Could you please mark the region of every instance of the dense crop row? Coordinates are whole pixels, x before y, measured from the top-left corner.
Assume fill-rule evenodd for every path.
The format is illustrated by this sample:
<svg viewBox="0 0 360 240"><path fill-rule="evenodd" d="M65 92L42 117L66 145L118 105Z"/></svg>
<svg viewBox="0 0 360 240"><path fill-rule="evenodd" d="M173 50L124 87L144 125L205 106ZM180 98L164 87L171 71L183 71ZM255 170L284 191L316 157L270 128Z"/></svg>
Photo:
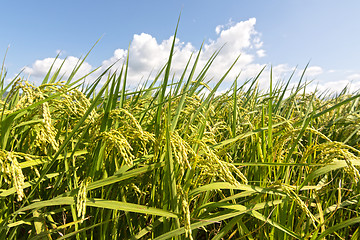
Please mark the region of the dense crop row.
<svg viewBox="0 0 360 240"><path fill-rule="evenodd" d="M169 82L173 48L167 64L152 82L135 92L126 91L127 61L119 73L104 72L91 86L80 85L82 79L74 81L73 77L79 66L74 71L70 78L62 82L59 76L60 69L46 76L41 86L34 86L28 82L17 78L8 85L4 85L5 73L1 73L1 98L0 164L1 168L0 203L0 239L17 239L32 238L37 239L66 238L87 239L182 239L186 238L201 239L317 239L328 238L359 239L359 217L360 114L359 95L343 92L337 95L307 94L301 78L296 88L288 89L289 83L279 84L265 92L259 90L256 77L240 85L236 80L229 91L220 95L215 95L224 77L204 95L206 73L217 53L212 56L199 74L195 76L197 61L184 69L184 75L176 82ZM99 84L105 77L107 81L100 90Z"/></svg>

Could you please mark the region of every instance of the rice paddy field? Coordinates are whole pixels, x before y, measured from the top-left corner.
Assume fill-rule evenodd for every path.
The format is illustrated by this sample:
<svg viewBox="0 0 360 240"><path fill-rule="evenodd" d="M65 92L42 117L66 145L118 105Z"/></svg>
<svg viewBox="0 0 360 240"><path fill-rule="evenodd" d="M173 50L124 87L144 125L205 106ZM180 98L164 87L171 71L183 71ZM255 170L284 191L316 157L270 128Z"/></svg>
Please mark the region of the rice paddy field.
<svg viewBox="0 0 360 240"><path fill-rule="evenodd" d="M349 93L346 88L338 94L308 93L303 76L290 89L292 78L282 83L269 76L270 87L265 91L260 88L258 79L262 72L245 82L234 79L231 89L220 95L218 90L230 69L224 69L224 78L214 80L213 88L208 86L206 75L218 52L214 53L202 69L197 69L198 55L194 55L179 79L172 79L171 67L174 43L167 62L155 78L133 92L127 89L128 60L115 72L110 68L89 85L83 83L85 77L78 79L74 77L82 62L77 65L68 79L62 79L59 69L50 69L41 85L36 86L17 76L10 84L5 84L6 71L3 66L1 73L0 164L1 168L0 203L0 239L244 239L360 239L359 189L360 143L360 115L359 92Z"/></svg>

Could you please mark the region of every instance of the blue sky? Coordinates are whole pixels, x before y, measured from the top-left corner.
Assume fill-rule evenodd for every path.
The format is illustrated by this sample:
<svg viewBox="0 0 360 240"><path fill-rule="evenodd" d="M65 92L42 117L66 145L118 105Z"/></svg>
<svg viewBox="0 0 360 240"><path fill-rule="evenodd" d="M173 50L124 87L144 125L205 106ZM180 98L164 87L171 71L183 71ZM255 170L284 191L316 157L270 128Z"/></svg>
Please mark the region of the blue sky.
<svg viewBox="0 0 360 240"><path fill-rule="evenodd" d="M9 79L24 68L24 78L30 76L30 80L38 82L59 50L61 60L68 56L68 63L63 70L70 72L71 66L80 57L85 54L98 39L102 38L88 58L81 72L84 74L99 66L103 69L116 60L126 55L126 50L131 41L130 54L130 85L137 85L141 78L146 78L150 71L161 67L165 61L180 11L182 12L178 33L178 46L174 64L174 72L180 72L192 52L196 53L204 40L205 46L202 62L215 50L226 42L227 48L220 55L218 60L209 73L209 78L219 79L239 53L240 61L229 77L229 81L241 71L243 79L253 76L265 65L273 65L277 79L285 79L295 66L300 70L310 61L310 66L307 79L315 79L312 89L317 83L320 90L328 88L336 90L352 81L353 89L360 88L360 1L350 0L346 1L318 0L286 0L198 1L73 1L64 0L60 1L6 1L2 3L2 11L0 18L2 25L0 40L0 56L4 56L6 49L10 45L6 61ZM266 85L268 71L268 67L261 82Z"/></svg>

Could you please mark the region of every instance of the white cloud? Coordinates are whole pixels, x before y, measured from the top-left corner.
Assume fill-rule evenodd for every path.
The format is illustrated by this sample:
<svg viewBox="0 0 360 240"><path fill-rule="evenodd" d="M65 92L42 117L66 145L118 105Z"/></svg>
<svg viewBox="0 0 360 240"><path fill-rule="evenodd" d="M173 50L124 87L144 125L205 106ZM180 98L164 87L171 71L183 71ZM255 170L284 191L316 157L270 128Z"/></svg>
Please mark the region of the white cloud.
<svg viewBox="0 0 360 240"><path fill-rule="evenodd" d="M248 20L239 22L234 25L230 25L230 27L226 29L224 28L217 34L218 38L214 41L210 41L210 43L205 45L205 51L209 51L209 54L219 49L224 46L221 52L221 55L231 56L235 57L245 49L251 47L253 43L252 40L254 40L257 35L257 33L254 28L256 21L255 17Z"/></svg>
<svg viewBox="0 0 360 240"><path fill-rule="evenodd" d="M219 34L224 27L224 25L219 25L217 26L216 26L215 30L216 34Z"/></svg>
<svg viewBox="0 0 360 240"><path fill-rule="evenodd" d="M129 60L128 81L129 85L136 86L142 78L147 77L150 73L158 70L166 64L170 51L173 39L173 35L168 39L158 43L156 39L150 35L145 33L135 34L131 43L129 51L130 51ZM189 43L186 44L178 39L175 39L175 46L172 67L172 72L178 72L183 70L192 53L195 52L195 48ZM112 57L102 62L102 66L100 71L104 70L111 65L115 63L112 69L120 69L127 57L127 50L123 49L116 49Z"/></svg>
<svg viewBox="0 0 360 240"><path fill-rule="evenodd" d="M339 93L340 92L347 86L351 93L352 92L357 90L360 88L360 84L358 83L352 83L351 81L344 79L345 80L333 81L325 82L321 82L317 84L311 84L309 90L315 90L315 85L319 92L323 92L327 91Z"/></svg>
<svg viewBox="0 0 360 240"><path fill-rule="evenodd" d="M223 47L208 72L208 78L214 78L214 81L219 80L239 55L241 55L233 70L229 75L227 79L233 80L238 73L242 70L242 76L247 76L255 71L260 71L261 66L254 63L255 58L265 56L265 50L260 48L263 44L260 38L260 34L255 31L256 18L251 19L234 23L231 21L226 25L219 25L214 29L218 37L214 40L209 39L204 45L198 64L198 70L202 68L213 53ZM128 81L129 85L137 85L142 78L146 78L151 71L156 73L167 61L173 39L173 36L159 43L153 36L145 33L135 34L130 46L130 57ZM180 41L180 39L176 39L173 59L172 64L172 73L181 74L192 53L195 55L200 51L194 47L190 42L186 43ZM127 54L127 50L123 49L116 49L113 56L107 60L103 61L103 69L120 59L120 61L113 67L120 68ZM256 54L252 53L250 49L257 49ZM196 58L194 55L192 61Z"/></svg>
<svg viewBox="0 0 360 240"><path fill-rule="evenodd" d="M266 56L265 50L261 49L256 51L258 57L261 57L259 58Z"/></svg>
<svg viewBox="0 0 360 240"><path fill-rule="evenodd" d="M325 72L324 71L321 66L309 66L306 70L304 75L306 79L310 80L317 79L318 76ZM299 69L297 72L297 76L299 77L303 74L304 70L305 69Z"/></svg>
<svg viewBox="0 0 360 240"><path fill-rule="evenodd" d="M223 76L239 55L241 56L232 70L228 75L226 81L232 82L241 71L239 81L255 77L265 65L256 62L256 59L265 56L265 51L262 47L261 34L255 30L256 18L251 18L247 20L235 23L231 21L225 25L219 25L215 28L216 36L215 40L209 39L204 45L199 60L196 75L202 69L213 53L223 47L207 73L207 80L212 79L215 83ZM160 42L154 37L146 33L134 34L129 50L130 51L128 77L128 85L135 87L152 72L154 76L166 63L169 56L170 50L173 40L173 36ZM189 42L183 42L176 38L175 44L174 54L171 67L172 73L179 77L182 73L191 55L194 54L188 72L191 68L195 58L199 51ZM103 61L100 69L97 73L101 72L114 63L112 70L120 69L126 59L128 50L119 48L114 51L113 56ZM35 77L44 77L54 60L54 58L45 58L47 59L38 60L30 67L26 67L24 73L29 74ZM273 77L274 81L285 78L294 68L285 64L273 66ZM76 63L79 59L70 55L64 65L61 73L65 73L65 77L68 77ZM269 79L269 66L263 73L259 79L260 87L265 90L268 87ZM87 74L94 68L85 61L78 74L80 76ZM53 71L59 67L63 59L58 59L55 64ZM316 72L316 67L310 71Z"/></svg>
<svg viewBox="0 0 360 240"><path fill-rule="evenodd" d="M317 77L324 72L322 68L319 66L311 66L306 69L305 75L310 78L315 78ZM303 71L300 71L299 74L301 75Z"/></svg>
<svg viewBox="0 0 360 240"><path fill-rule="evenodd" d="M330 80L326 81L321 79L317 82L314 82L309 85L308 90L311 91L315 91L316 88L318 92L330 91L328 92L333 93L339 93L346 87L347 87L349 92L352 93L360 90L360 73L353 73L339 80ZM335 71L333 72L337 72L339 71Z"/></svg>
<svg viewBox="0 0 360 240"><path fill-rule="evenodd" d="M25 67L23 72L33 77L38 78L42 78L46 75L52 64L54 64L51 72L52 74L58 69L59 69L64 60L65 59L58 58L55 62L55 58L46 58L41 60L37 60L33 63L31 67ZM66 59L62 67L59 76L64 75L65 78L68 78L70 75L75 66L79 63L79 58L78 58L71 56L67 58ZM75 77L81 77L87 74L92 70L92 66L88 63L84 62L79 69L77 75L76 73Z"/></svg>
<svg viewBox="0 0 360 240"><path fill-rule="evenodd" d="M262 47L263 45L263 43L260 38L261 34L259 34L258 37L255 37L253 43L254 41L254 45L256 49L258 49Z"/></svg>
<svg viewBox="0 0 360 240"><path fill-rule="evenodd" d="M360 73L354 73L356 74L352 74L347 77L348 80L360 80Z"/></svg>
<svg viewBox="0 0 360 240"><path fill-rule="evenodd" d="M101 67L103 71L111 65L115 63L116 64L112 67L115 68L121 68L121 66L126 58L127 54L127 50L121 49L117 49L114 51L114 55L109 59L103 61Z"/></svg>

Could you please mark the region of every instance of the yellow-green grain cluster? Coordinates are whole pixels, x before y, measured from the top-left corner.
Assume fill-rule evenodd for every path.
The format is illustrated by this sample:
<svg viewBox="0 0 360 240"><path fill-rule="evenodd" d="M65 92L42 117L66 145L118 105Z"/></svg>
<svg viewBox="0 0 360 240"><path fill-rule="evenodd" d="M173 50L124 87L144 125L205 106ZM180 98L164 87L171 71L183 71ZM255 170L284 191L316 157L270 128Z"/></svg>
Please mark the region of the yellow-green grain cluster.
<svg viewBox="0 0 360 240"><path fill-rule="evenodd" d="M179 79L171 79L172 48L165 66L154 79L135 91L126 89L128 65L126 60L120 71L111 73L108 69L89 85L82 82L85 78L75 79L76 67L68 80L59 78L59 69L48 74L40 86L18 78L5 87L5 76L1 70L0 169L0 239L237 239L359 239L360 159L360 94L344 90L341 94L327 95L319 93L309 94L301 78L297 88L288 89L290 81L265 90L260 89L258 76L241 83L237 78L224 94L217 93L228 72L224 68L224 77L209 82L204 78L218 52L214 53L203 68L196 71L198 58L193 62L193 68L188 68Z"/></svg>

